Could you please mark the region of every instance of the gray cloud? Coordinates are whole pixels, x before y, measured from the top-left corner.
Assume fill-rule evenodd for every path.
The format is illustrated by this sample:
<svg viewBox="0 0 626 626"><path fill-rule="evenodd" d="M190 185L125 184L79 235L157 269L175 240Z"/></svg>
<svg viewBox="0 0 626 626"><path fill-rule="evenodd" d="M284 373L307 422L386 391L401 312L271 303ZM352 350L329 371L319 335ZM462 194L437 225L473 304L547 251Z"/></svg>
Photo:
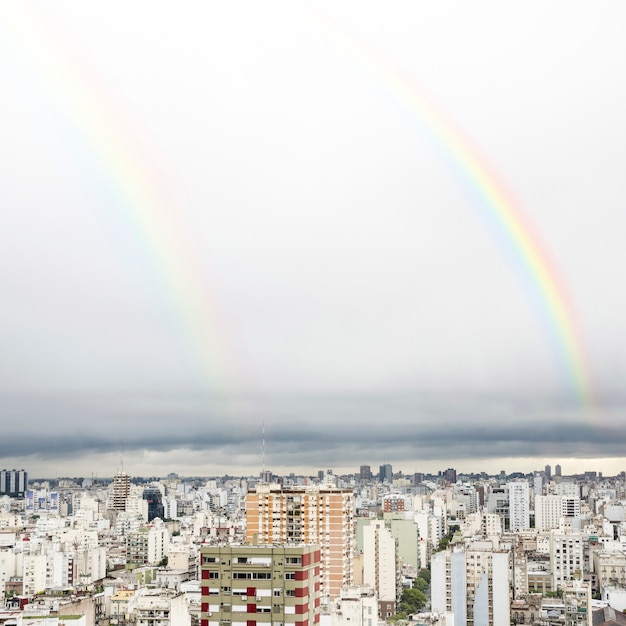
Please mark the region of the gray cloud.
<svg viewBox="0 0 626 626"><path fill-rule="evenodd" d="M262 426L265 422L268 458L279 466L315 467L331 464L344 465L391 460L419 462L508 457L533 458L556 457L595 458L620 456L626 439L626 427L608 412L601 419L566 402L544 398L539 402L517 397L460 394L456 397L410 394L281 395L228 398L176 396L152 394L140 396L50 396L3 399L2 419L7 428L0 447L0 456L36 455L43 459L58 460L95 454L117 453L123 448L129 456L146 451L166 453L184 449L227 458L225 472L241 457L260 461ZM29 425L29 437L20 437L24 423ZM614 405L613 414L619 416L624 405Z"/></svg>
<svg viewBox="0 0 626 626"><path fill-rule="evenodd" d="M392 10L319 1L309 12L287 2L237 9L212 2L188 11L111 1L104 10L62 1L53 10L17 4L0 8L0 70L6 95L0 101L2 188L0 192L0 415L6 425L0 450L7 460L70 466L67 456L89 453L109 465L122 443L149 469L163 457L202 466L204 450L214 462L251 467L258 456L260 424L265 419L276 464L306 464L400 457L408 461L563 455L600 458L620 452L626 356L620 345L626 300L620 269L626 265L623 171L626 93L622 75L626 44L620 26L626 17L623 3L609 1L601 12L577 1L531 2L504 9L499 1L485 0L471 6L401 2ZM538 288L549 267L542 261L529 272L529 252L498 220L502 202L518 208L532 226L531 244L540 239L558 277L555 285ZM600 400L597 412L580 409L562 330L572 321ZM397 96L404 89L425 95L460 130L445 134L414 102ZM504 198L491 205L477 190L486 185L467 164L484 158L487 179L502 181ZM460 137L467 137L469 153L459 154ZM561 303L563 316L549 317Z"/></svg>

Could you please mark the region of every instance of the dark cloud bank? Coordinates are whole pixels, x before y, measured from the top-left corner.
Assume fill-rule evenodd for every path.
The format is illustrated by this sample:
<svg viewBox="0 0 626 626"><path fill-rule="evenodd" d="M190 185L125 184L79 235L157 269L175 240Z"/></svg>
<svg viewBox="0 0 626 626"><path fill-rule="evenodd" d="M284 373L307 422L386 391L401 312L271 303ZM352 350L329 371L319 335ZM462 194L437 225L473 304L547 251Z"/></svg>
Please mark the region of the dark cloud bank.
<svg viewBox="0 0 626 626"><path fill-rule="evenodd" d="M264 423L268 457L274 465L295 466L354 465L399 460L455 462L464 459L533 458L598 458L622 456L626 437L621 400L615 398L600 411L582 409L571 402L547 398L533 399L521 396L465 394L394 394L274 395L239 397L214 397L198 395L150 394L5 396L2 403L2 421L6 428L0 444L0 457L36 457L45 462L125 450L128 455L142 451L206 451L207 455L237 458L259 456Z"/></svg>

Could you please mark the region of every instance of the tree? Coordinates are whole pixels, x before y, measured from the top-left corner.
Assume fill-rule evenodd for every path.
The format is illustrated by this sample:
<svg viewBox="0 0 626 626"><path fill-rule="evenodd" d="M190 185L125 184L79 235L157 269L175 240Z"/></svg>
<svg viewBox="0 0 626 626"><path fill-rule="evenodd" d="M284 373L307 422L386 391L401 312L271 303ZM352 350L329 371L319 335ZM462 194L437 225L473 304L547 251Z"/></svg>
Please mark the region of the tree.
<svg viewBox="0 0 626 626"><path fill-rule="evenodd" d="M430 584L431 578L431 571L428 569L421 569L418 573L418 578L420 578L426 580L426 582Z"/></svg>
<svg viewBox="0 0 626 626"><path fill-rule="evenodd" d="M404 588L401 599L398 606L399 612L406 615L417 612L425 606L427 598L424 592L416 588Z"/></svg>

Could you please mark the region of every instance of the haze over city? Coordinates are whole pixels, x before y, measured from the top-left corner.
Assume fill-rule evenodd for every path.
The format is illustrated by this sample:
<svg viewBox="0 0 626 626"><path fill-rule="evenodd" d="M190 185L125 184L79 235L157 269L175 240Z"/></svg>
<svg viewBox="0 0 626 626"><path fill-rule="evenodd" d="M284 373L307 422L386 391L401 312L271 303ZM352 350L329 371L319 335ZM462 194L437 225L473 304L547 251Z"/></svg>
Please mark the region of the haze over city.
<svg viewBox="0 0 626 626"><path fill-rule="evenodd" d="M0 9L2 224L0 231L0 413L3 425L0 453L5 467L28 467L31 476L114 475L124 448L124 466L133 475L256 473L261 469L263 424L266 432L266 466L277 473L346 470L389 462L406 472L435 471L451 465L462 471L530 471L558 461L566 474L595 469L612 475L623 470L626 355L620 342L626 304L621 268L626 267L623 169L626 158L625 5L619 2L435 3L193 3L181 6L113 1L103 5L63 2L4 4Z"/></svg>

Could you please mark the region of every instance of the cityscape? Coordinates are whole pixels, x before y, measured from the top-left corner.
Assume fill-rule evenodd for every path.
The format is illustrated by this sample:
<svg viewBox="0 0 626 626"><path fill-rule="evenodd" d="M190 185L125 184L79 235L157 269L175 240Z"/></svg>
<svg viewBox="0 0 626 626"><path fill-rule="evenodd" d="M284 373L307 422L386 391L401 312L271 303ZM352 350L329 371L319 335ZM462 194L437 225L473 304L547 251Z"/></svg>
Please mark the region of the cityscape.
<svg viewBox="0 0 626 626"><path fill-rule="evenodd" d="M370 626L384 624L524 624L548 626L582 626L626 620L626 471L611 477L595 471L565 476L559 463L530 473L463 474L450 467L433 474L403 473L387 463L375 468L363 464L353 474L337 475L329 468L311 476L279 476L264 468L254 477L182 477L173 472L162 478L131 477L121 466L112 478L29 479L27 470L0 470L0 593L4 599L0 620L4 625L51 624L178 626L285 625Z"/></svg>
<svg viewBox="0 0 626 626"><path fill-rule="evenodd" d="M623 609L626 598L626 471L612 477L593 471L567 477L558 463L530 473L462 474L449 467L434 474L405 474L386 462L377 469L362 464L353 474L337 475L331 469L319 470L315 476L278 476L263 468L257 477L184 478L172 473L162 478L131 477L121 467L112 478L29 479L27 470L0 470L0 591L5 602L0 614L2 624L71 623L101 625L128 624L224 626L231 624L323 624L345 626L415 622L422 624L537 624L553 626L583 626L626 619Z"/></svg>
<svg viewBox="0 0 626 626"><path fill-rule="evenodd" d="M0 2L0 214L0 626L626 626L626 352L621 344L624 322L626 111L624 0L503 3L499 0L371 3L342 0L253 0L168 3L116 0L106 2Z"/></svg>

